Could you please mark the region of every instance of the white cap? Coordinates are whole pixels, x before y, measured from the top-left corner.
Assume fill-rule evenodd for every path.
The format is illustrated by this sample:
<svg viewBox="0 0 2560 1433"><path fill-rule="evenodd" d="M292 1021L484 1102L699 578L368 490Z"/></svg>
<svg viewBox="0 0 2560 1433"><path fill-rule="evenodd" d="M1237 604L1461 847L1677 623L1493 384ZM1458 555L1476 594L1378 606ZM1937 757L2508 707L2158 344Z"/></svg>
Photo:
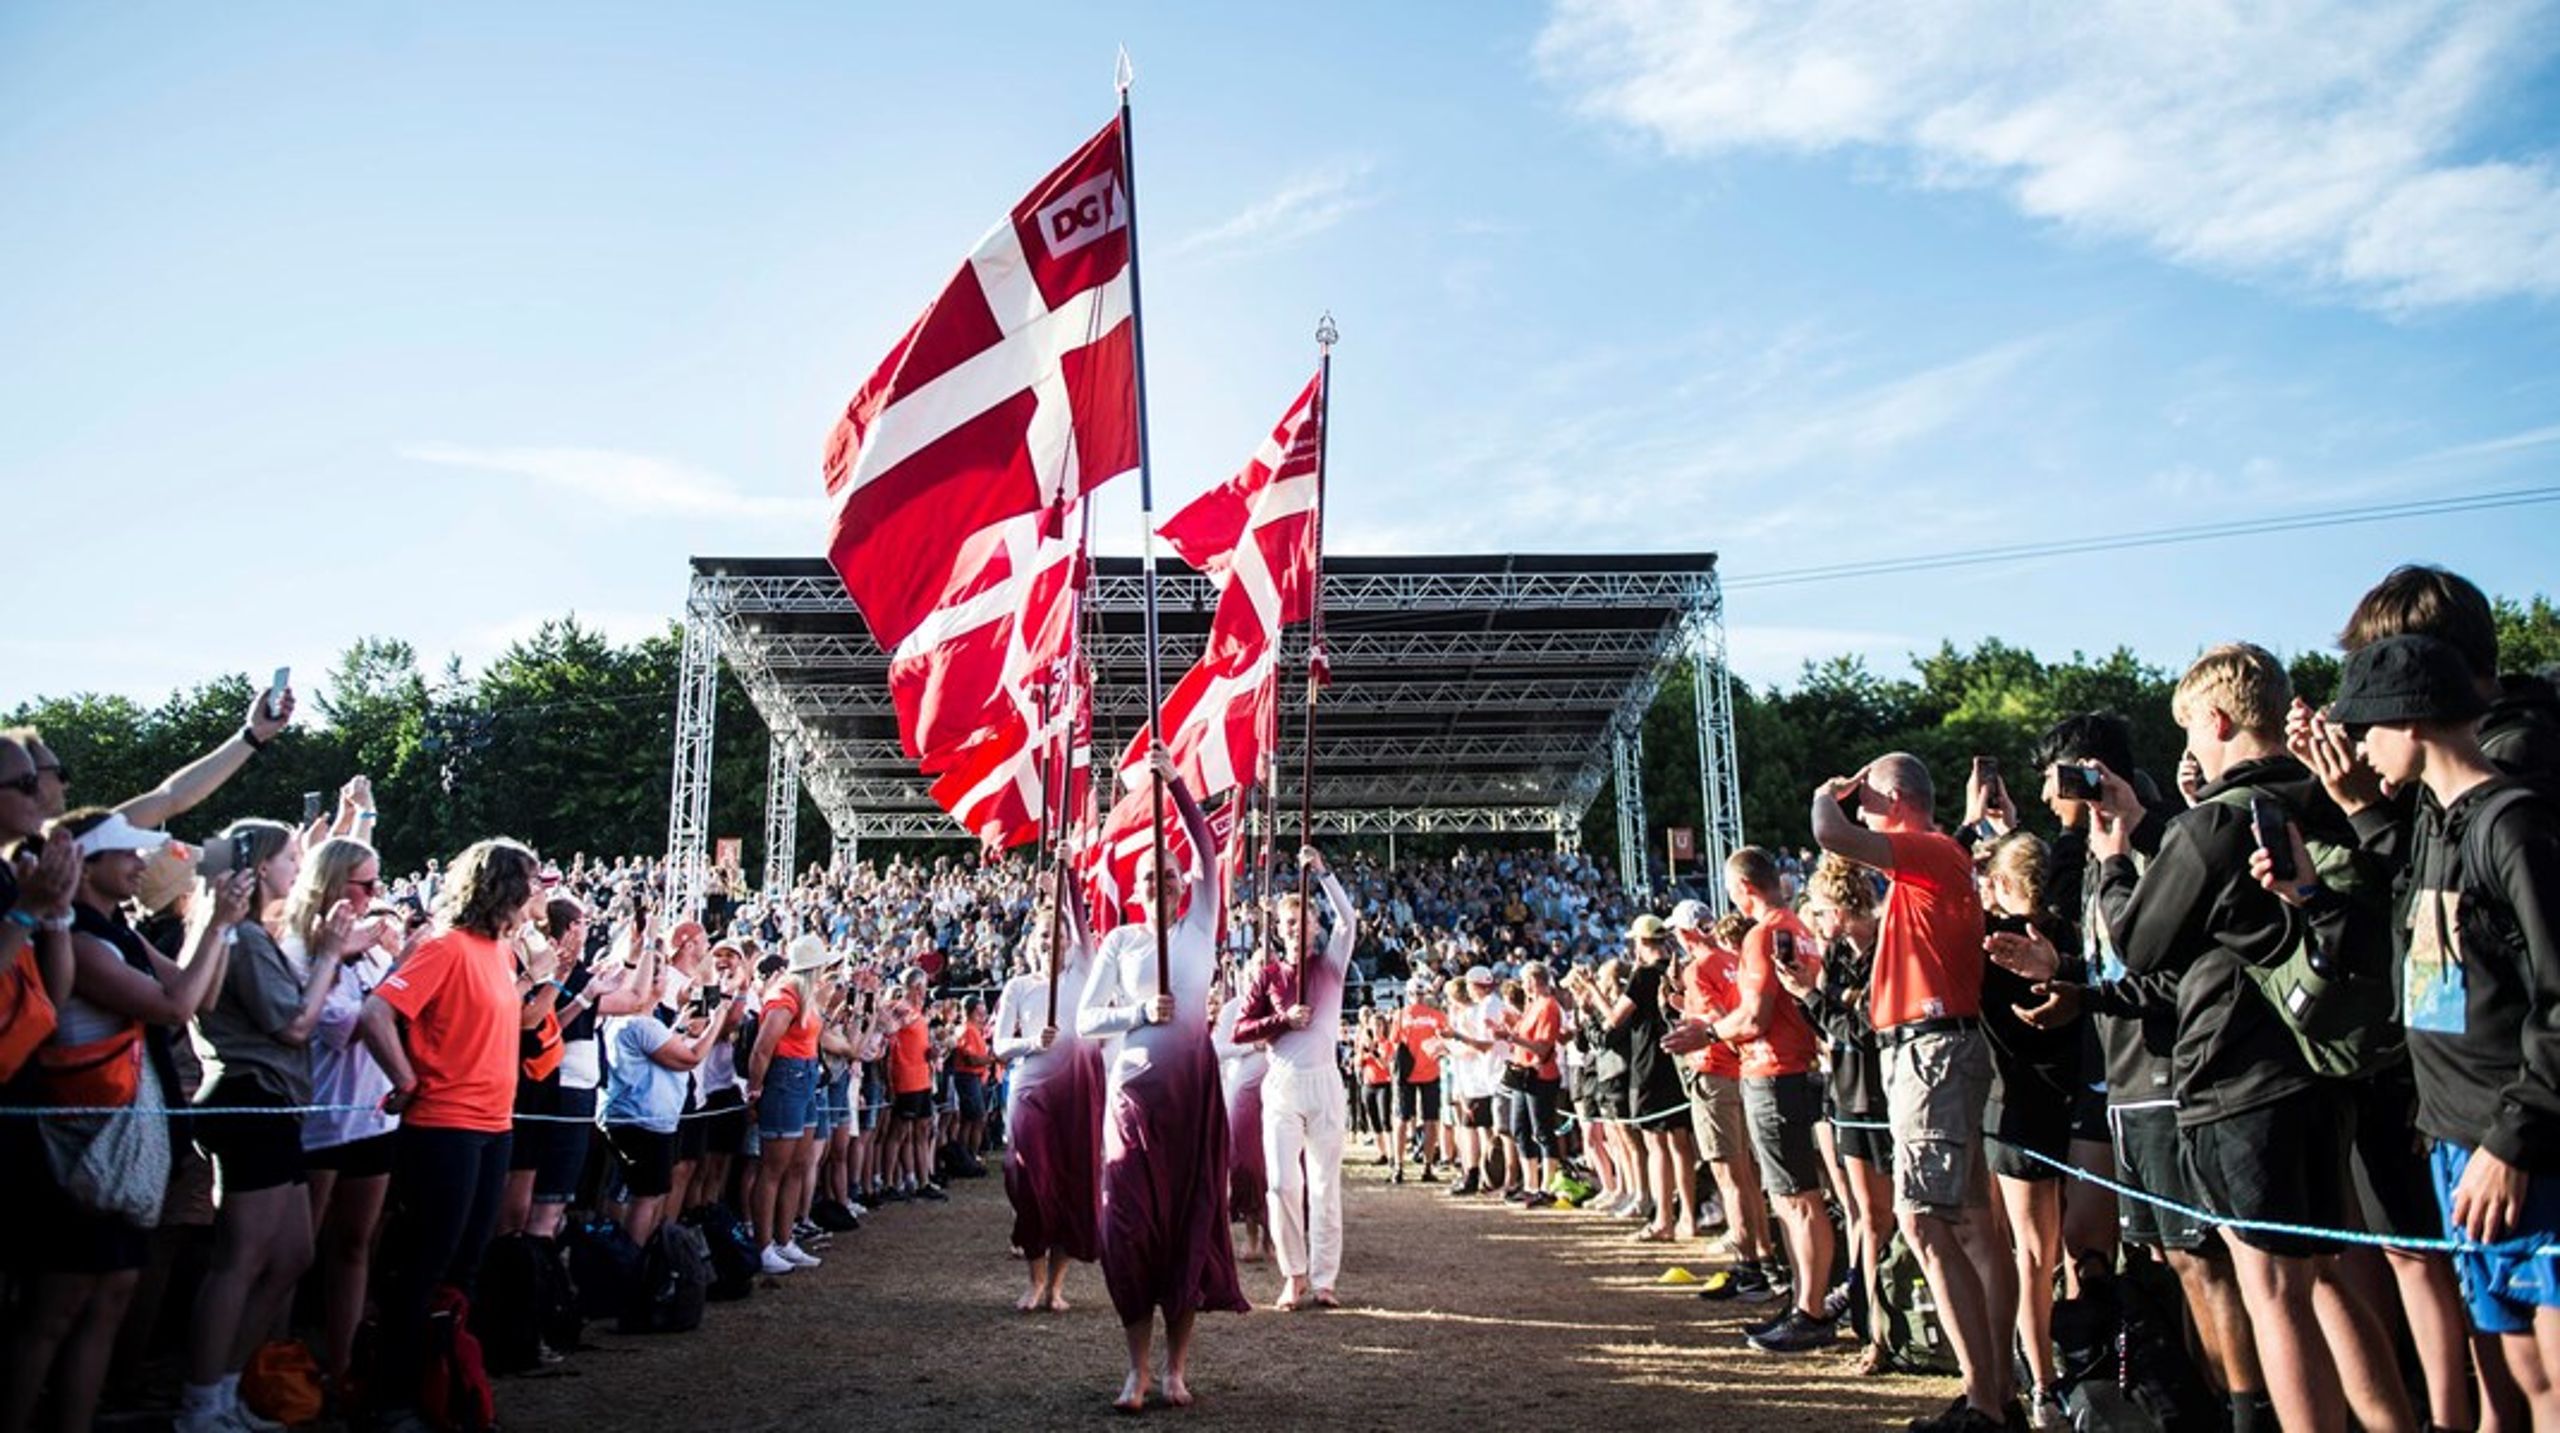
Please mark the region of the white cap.
<svg viewBox="0 0 2560 1433"><path fill-rule="evenodd" d="M1490 985L1495 983L1495 976L1489 967L1479 964L1471 967L1466 973L1465 979L1471 984L1481 984Z"/></svg>
<svg viewBox="0 0 2560 1433"><path fill-rule="evenodd" d="M97 825L77 838L78 849L83 858L110 852L151 853L167 845L170 839L167 833L137 828L121 813L111 813Z"/></svg>
<svg viewBox="0 0 2560 1433"><path fill-rule="evenodd" d="M1709 922L1709 911L1705 903L1695 899L1685 899L1675 904L1666 923L1675 931L1693 931L1705 929Z"/></svg>

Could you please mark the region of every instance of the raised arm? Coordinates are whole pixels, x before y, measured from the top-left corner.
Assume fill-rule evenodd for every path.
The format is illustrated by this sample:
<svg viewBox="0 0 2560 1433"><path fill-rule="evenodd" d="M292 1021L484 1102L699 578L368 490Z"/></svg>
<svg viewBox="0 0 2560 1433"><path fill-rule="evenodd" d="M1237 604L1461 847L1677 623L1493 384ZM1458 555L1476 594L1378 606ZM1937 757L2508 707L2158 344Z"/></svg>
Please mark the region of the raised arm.
<svg viewBox="0 0 2560 1433"><path fill-rule="evenodd" d="M134 825L154 830L205 801L246 764L252 755L284 730L296 703L290 689L284 694L281 713L269 713L266 708L266 691L262 688L254 697L243 729L199 758L166 777L156 788L123 801L116 809Z"/></svg>
<svg viewBox="0 0 2560 1433"><path fill-rule="evenodd" d="M1869 829L1850 816L1841 804L1841 797L1848 792L1866 789L1864 769L1856 775L1826 782L1814 792L1811 807L1811 831L1818 847L1878 870L1890 870L1892 865L1891 844L1883 834Z"/></svg>
<svg viewBox="0 0 2560 1433"><path fill-rule="evenodd" d="M1177 776L1167 773L1164 780L1201 874L1185 883L1189 901L1177 932L1195 940L1212 939L1223 898L1214 836L1204 811Z"/></svg>

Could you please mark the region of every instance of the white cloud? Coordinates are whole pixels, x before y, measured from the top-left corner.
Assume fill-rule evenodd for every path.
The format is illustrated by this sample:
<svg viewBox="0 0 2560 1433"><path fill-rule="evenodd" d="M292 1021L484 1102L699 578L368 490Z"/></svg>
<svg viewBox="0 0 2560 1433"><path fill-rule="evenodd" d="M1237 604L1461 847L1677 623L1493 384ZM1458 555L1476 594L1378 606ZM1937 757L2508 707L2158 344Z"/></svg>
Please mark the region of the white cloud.
<svg viewBox="0 0 2560 1433"><path fill-rule="evenodd" d="M2560 443L2560 425L2548 425L2498 437L2445 448L2413 459L2417 463L2445 462L2480 457L2500 456Z"/></svg>
<svg viewBox="0 0 2560 1433"><path fill-rule="evenodd" d="M517 476L565 492L615 514L649 517L679 516L818 523L826 508L821 498L787 498L743 493L721 475L664 459L609 450L566 447L477 448L447 443L426 443L404 447L399 456L410 461Z"/></svg>
<svg viewBox="0 0 2560 1433"><path fill-rule="evenodd" d="M1541 67L1590 115L1647 135L1677 156L1749 150L1852 151L1898 157L1919 184L1996 190L2024 213L2082 231L2139 241L2172 260L2218 272L2309 283L2388 309L2560 294L2560 170L2549 156L2479 154L2481 120L2553 54L2552 0L2417 0L2385 5L2318 0L2251 6L2118 0L2024 7L1998 0L1884 6L1847 0L1770 7L1741 0L1560 0L1536 48Z"/></svg>
<svg viewBox="0 0 2560 1433"><path fill-rule="evenodd" d="M1361 187L1373 167L1367 160L1346 160L1290 178L1277 190L1217 224L1181 237L1170 244L1166 257L1219 252L1260 252L1294 243L1331 228L1374 201Z"/></svg>

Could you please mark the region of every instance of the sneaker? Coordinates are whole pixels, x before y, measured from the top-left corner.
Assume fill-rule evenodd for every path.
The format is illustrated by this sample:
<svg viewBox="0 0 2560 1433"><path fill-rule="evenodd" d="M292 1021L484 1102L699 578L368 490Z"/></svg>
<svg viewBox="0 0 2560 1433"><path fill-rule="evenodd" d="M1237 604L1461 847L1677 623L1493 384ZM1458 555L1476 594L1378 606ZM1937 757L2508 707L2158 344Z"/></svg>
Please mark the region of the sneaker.
<svg viewBox="0 0 2560 1433"><path fill-rule="evenodd" d="M1751 1346L1762 1352L1776 1354L1791 1354L1815 1351L1829 1346L1836 1338L1835 1325L1828 1320L1810 1318L1794 1309L1774 1327L1747 1340Z"/></svg>
<svg viewBox="0 0 2560 1433"><path fill-rule="evenodd" d="M1744 1325L1742 1331L1746 1339L1754 1339L1778 1329L1796 1315L1796 1311L1790 1306L1771 1316L1754 1320Z"/></svg>
<svg viewBox="0 0 2560 1433"><path fill-rule="evenodd" d="M795 1241L779 1246L776 1251L783 1259L800 1268L815 1268L821 1266L824 1260L806 1251Z"/></svg>
<svg viewBox="0 0 2560 1433"><path fill-rule="evenodd" d="M804 1217L795 1221L793 1231L796 1241L805 1241L812 1240L826 1231L812 1219Z"/></svg>
<svg viewBox="0 0 2560 1433"><path fill-rule="evenodd" d="M1852 1301L1850 1286L1844 1282L1834 1286L1824 1300L1823 1313L1826 1320L1836 1322L1846 1314Z"/></svg>
<svg viewBox="0 0 2560 1433"><path fill-rule="evenodd" d="M1755 1264L1738 1265L1735 1272L1735 1297L1744 1302L1755 1303L1767 1302L1780 1297L1775 1282L1764 1269Z"/></svg>
<svg viewBox="0 0 2560 1433"><path fill-rule="evenodd" d="M2028 1427L2039 1433L2059 1433L2070 1428L2070 1421L2062 1402L2048 1389L2040 1388L2035 1390L2026 1409Z"/></svg>
<svg viewBox="0 0 2560 1433"><path fill-rule="evenodd" d="M946 1202L948 1197L940 1187L931 1183L928 1183L919 1187L914 1193L914 1198L930 1202Z"/></svg>
<svg viewBox="0 0 2560 1433"><path fill-rule="evenodd" d="M867 1205L858 1201L848 1201L845 1207L850 1216L857 1221L856 1227L859 1227L859 1221L869 1216L872 1211Z"/></svg>
<svg viewBox="0 0 2560 1433"><path fill-rule="evenodd" d="M1502 1196L1504 1202L1511 1204L1524 1204L1528 1198L1528 1192L1516 1186L1503 1191Z"/></svg>
<svg viewBox="0 0 2560 1433"><path fill-rule="evenodd" d="M1403 1185L1406 1181L1404 1170L1396 1169L1391 1173L1390 1182L1395 1185Z"/></svg>
<svg viewBox="0 0 2560 1433"><path fill-rule="evenodd" d="M1738 1296L1737 1275L1735 1269L1720 1269L1708 1275L1696 1290L1696 1297L1703 1301L1714 1302L1730 1301Z"/></svg>
<svg viewBox="0 0 2560 1433"><path fill-rule="evenodd" d="M1475 1171L1470 1170L1461 1180L1446 1192L1452 1198L1473 1196L1480 1189Z"/></svg>
<svg viewBox="0 0 2560 1433"><path fill-rule="evenodd" d="M769 1245L763 1250L760 1261L761 1272L766 1275L779 1277L795 1272L800 1266L782 1253L779 1246Z"/></svg>
<svg viewBox="0 0 2560 1433"><path fill-rule="evenodd" d="M1433 1167L1427 1164L1422 1167L1419 1177L1419 1182L1426 1184L1438 1183L1438 1177Z"/></svg>
<svg viewBox="0 0 2560 1433"><path fill-rule="evenodd" d="M1908 1426L1909 1433L1990 1433L2004 1428L2004 1422L1971 1406L1962 1395L1958 1395L1947 1411L1934 1417L1913 1420Z"/></svg>
<svg viewBox="0 0 2560 1433"><path fill-rule="evenodd" d="M1523 1200L1523 1207L1534 1210L1555 1207L1559 1202L1558 1196L1548 1191L1540 1190L1529 1193Z"/></svg>

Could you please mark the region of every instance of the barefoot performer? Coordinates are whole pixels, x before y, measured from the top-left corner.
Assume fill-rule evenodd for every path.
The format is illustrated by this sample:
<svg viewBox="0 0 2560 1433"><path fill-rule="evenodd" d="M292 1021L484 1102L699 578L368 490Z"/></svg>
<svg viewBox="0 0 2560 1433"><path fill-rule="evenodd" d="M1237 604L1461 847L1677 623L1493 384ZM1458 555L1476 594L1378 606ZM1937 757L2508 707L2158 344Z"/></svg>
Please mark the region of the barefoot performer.
<svg viewBox="0 0 2560 1433"><path fill-rule="evenodd" d="M1196 859L1194 872L1158 871L1160 849L1141 858L1137 882L1144 920L1115 929L1101 941L1077 1015L1078 1032L1087 1039L1109 1040L1102 1160L1101 1262L1107 1288L1125 1327L1129 1370L1115 1407L1134 1412L1146 1406L1154 1316L1161 1310L1166 1331L1165 1399L1188 1407L1187 1362L1198 1311L1249 1311L1237 1280L1227 1212L1228 1127L1209 1030L1209 994L1216 963L1215 934L1221 897L1211 832L1206 817L1158 745L1153 752L1154 778L1171 797ZM1158 897L1160 885L1178 881L1179 889ZM1164 925L1159 967L1158 922Z"/></svg>
<svg viewBox="0 0 2560 1433"><path fill-rule="evenodd" d="M1011 1246L1028 1264L1029 1288L1015 1306L1024 1312L1067 1310L1062 1284L1070 1261L1093 1262L1099 1251L1098 1209L1103 1080L1101 1048L1055 1022L1055 990L1082 991L1090 968L1091 943L1078 901L1057 899L1058 870L1054 867L1043 879L1039 902L1027 927L1020 968L1001 991L996 1015L994 1054L1010 1066L1006 1118L1005 1188L1015 1211Z"/></svg>
<svg viewBox="0 0 2560 1433"><path fill-rule="evenodd" d="M1312 927L1301 892L1281 897L1273 911L1285 951L1255 971L1237 1026L1238 1041L1268 1044L1270 1064L1264 1083L1264 1160L1269 1179L1269 1218L1284 1284L1275 1307L1291 1311L1310 1298L1320 1307L1339 1307L1335 1290L1342 1250L1341 1161L1346 1120L1345 1095L1336 1061L1345 978L1356 934L1356 907L1312 845L1300 851L1302 893L1308 878L1321 880L1334 923L1323 949L1308 957Z"/></svg>

